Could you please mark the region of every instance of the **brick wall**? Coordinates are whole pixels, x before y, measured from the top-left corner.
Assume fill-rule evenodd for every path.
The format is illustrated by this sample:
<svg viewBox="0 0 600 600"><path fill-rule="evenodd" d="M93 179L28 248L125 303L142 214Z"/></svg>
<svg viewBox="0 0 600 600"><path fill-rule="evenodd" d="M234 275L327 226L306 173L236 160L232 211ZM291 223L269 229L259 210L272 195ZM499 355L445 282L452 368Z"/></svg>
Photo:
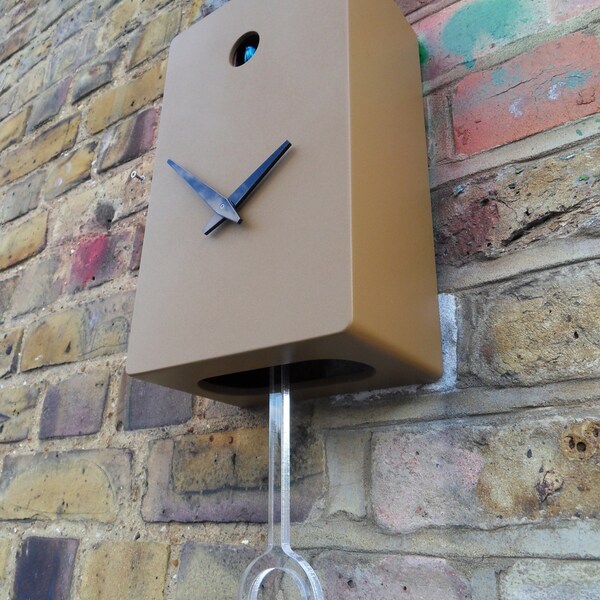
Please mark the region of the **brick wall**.
<svg viewBox="0 0 600 600"><path fill-rule="evenodd" d="M294 421L293 541L321 575L327 599L572 600L597 599L600 582L600 408L599 185L600 0L397 0L420 37L428 131L445 363L445 377L435 385L325 400L297 409ZM243 568L265 543L266 411L245 411L127 379L123 367L142 242L168 45L173 36L223 3L217 0L3 0L0 29L0 599L232 599Z"/></svg>

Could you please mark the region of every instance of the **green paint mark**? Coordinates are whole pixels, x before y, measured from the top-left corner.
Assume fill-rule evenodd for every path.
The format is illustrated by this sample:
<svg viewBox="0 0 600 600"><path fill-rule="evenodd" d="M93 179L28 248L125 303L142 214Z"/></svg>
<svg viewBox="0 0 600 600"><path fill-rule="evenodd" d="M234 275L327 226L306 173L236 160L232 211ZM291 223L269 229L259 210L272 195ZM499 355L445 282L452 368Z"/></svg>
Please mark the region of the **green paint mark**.
<svg viewBox="0 0 600 600"><path fill-rule="evenodd" d="M419 39L418 44L419 52L420 64L423 65L429 58L430 54L429 50L425 44L421 39Z"/></svg>
<svg viewBox="0 0 600 600"><path fill-rule="evenodd" d="M504 68L500 67L493 70L492 75L492 79L494 84L499 86L504 84L506 80L506 72Z"/></svg>
<svg viewBox="0 0 600 600"><path fill-rule="evenodd" d="M578 130L577 128L576 133L578 136L583 136L583 132L579 129Z"/></svg>
<svg viewBox="0 0 600 600"><path fill-rule="evenodd" d="M579 181L587 181L591 178L587 175L582 175L579 177Z"/></svg>
<svg viewBox="0 0 600 600"><path fill-rule="evenodd" d="M593 172L592 177L596 178L600 178L600 173L594 173Z"/></svg>
<svg viewBox="0 0 600 600"><path fill-rule="evenodd" d="M590 69L585 71L577 70L567 73L565 84L568 89L575 89L584 85L592 75L592 70Z"/></svg>
<svg viewBox="0 0 600 600"><path fill-rule="evenodd" d="M467 67L472 68L475 63L475 53L485 47L502 40L510 41L519 37L519 27L530 20L531 9L529 0L480 0L470 4L456 12L449 20L442 34L442 43L448 51L463 57Z"/></svg>

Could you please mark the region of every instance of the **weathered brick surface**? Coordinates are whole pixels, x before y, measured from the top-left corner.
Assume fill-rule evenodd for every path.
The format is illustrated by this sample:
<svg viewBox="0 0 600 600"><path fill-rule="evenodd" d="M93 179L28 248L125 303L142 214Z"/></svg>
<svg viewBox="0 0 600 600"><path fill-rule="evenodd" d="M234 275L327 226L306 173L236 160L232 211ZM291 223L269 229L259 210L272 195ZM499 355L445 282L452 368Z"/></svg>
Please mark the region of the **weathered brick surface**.
<svg viewBox="0 0 600 600"><path fill-rule="evenodd" d="M71 583L79 540L68 538L27 537L24 541L17 556L15 579L12 600L68 600L70 596Z"/></svg>
<svg viewBox="0 0 600 600"><path fill-rule="evenodd" d="M72 97L72 102L74 103L80 100L92 92L111 81L114 66L121 56L121 48L115 47L104 55L99 61L89 66L83 67L74 78Z"/></svg>
<svg viewBox="0 0 600 600"><path fill-rule="evenodd" d="M396 4L400 7L405 15L409 14L420 8L429 4L435 0L396 0Z"/></svg>
<svg viewBox="0 0 600 600"><path fill-rule="evenodd" d="M38 127L56 115L65 103L71 83L71 78L67 78L62 81L54 85L38 96L34 103L27 125L27 130L30 131Z"/></svg>
<svg viewBox="0 0 600 600"><path fill-rule="evenodd" d="M470 587L465 577L458 572L445 560L436 558L413 556L406 557L390 555L362 555L334 551L319 556L315 563L315 567L321 577L324 594L328 600L340 600L348 598L359 600L369 600L376 598L383 600L434 598L444 598L450 600L471 600Z"/></svg>
<svg viewBox="0 0 600 600"><path fill-rule="evenodd" d="M254 558L259 554L259 550L242 546L200 544L188 541L183 547L180 562L176 600L195 600L199 598L209 598L213 600L229 600L236 597L239 584L245 569ZM276 578L270 577L265 581L267 589L262 593L269 593L275 598L276 589L273 584L277 583Z"/></svg>
<svg viewBox="0 0 600 600"><path fill-rule="evenodd" d="M55 36L54 44L58 46L81 30L86 25L92 21L96 12L96 8L95 3L88 3L84 2L79 4L74 10L62 16L55 25Z"/></svg>
<svg viewBox="0 0 600 600"><path fill-rule="evenodd" d="M425 80L432 79L459 65L472 69L477 60L504 46L538 31L547 21L546 0L463 0L452 4L415 24L415 29L422 45L422 72Z"/></svg>
<svg viewBox="0 0 600 600"><path fill-rule="evenodd" d="M46 66L45 62L41 62L31 68L20 77L19 81L14 88L14 93L13 106L18 107L25 105L28 101L37 96L43 87L45 74L45 70Z"/></svg>
<svg viewBox="0 0 600 600"><path fill-rule="evenodd" d="M461 265L474 258L495 258L502 254L522 249L538 241L573 235L588 235L595 237L593 221L600 197L598 192L600 149L594 144L534 161L514 164L439 188L433 194L433 209L438 264Z"/></svg>
<svg viewBox="0 0 600 600"><path fill-rule="evenodd" d="M67 11L76 4L78 0L48 0L43 6L40 11L39 20L40 31L48 27L55 22Z"/></svg>
<svg viewBox="0 0 600 600"><path fill-rule="evenodd" d="M366 510L367 502L365 490L365 482L367 478L367 448L370 442L370 432L353 432L349 434L345 432L331 432L326 440L327 463L329 467L329 498L328 513L333 514L341 512L359 518L366 516Z"/></svg>
<svg viewBox="0 0 600 600"><path fill-rule="evenodd" d="M136 111L161 95L164 87L165 61L151 67L135 79L118 87L100 93L93 100L88 117L87 126L91 132L95 133Z"/></svg>
<svg viewBox="0 0 600 600"><path fill-rule="evenodd" d="M239 521L262 522L266 521L266 488L268 469L267 430L241 430L196 436L192 435L179 437L174 440L162 440L152 444L148 476L148 489L143 502L142 513L146 521ZM322 494L323 474L323 451L321 443L306 428L296 428L292 445L295 449L292 465L292 520L299 521L306 519L312 507Z"/></svg>
<svg viewBox="0 0 600 600"><path fill-rule="evenodd" d="M392 532L406 532L433 526L494 527L525 522L540 522L555 519L595 518L600 508L597 474L600 457L597 433L600 423L593 417L598 414L595 408L589 418L547 417L512 423L476 425L434 425L418 428L407 427L394 432L376 433L373 438L372 499L375 517L380 527Z"/></svg>
<svg viewBox="0 0 600 600"><path fill-rule="evenodd" d="M35 24L35 20L30 20L9 34L8 38L4 39L0 44L0 62L2 62L9 58L27 44L34 31Z"/></svg>
<svg viewBox="0 0 600 600"><path fill-rule="evenodd" d="M22 261L37 253L44 247L46 242L47 212L42 212L24 221L8 227L0 241L0 270L5 269Z"/></svg>
<svg viewBox="0 0 600 600"><path fill-rule="evenodd" d="M15 289L19 280L19 276L14 276L0 281L0 324L4 321L5 314L12 301Z"/></svg>
<svg viewBox="0 0 600 600"><path fill-rule="evenodd" d="M78 596L82 600L120 600L124 598L151 600L164 600L163 591L169 554L168 545L150 542L105 542L88 552L83 562L83 570Z"/></svg>
<svg viewBox="0 0 600 600"><path fill-rule="evenodd" d="M99 44L101 48L106 48L110 46L119 38L126 33L135 29L139 23L139 0L122 0L118 2L109 2L110 6L114 5L108 14L98 35Z"/></svg>
<svg viewBox="0 0 600 600"><path fill-rule="evenodd" d="M129 268L133 271L138 270L140 266L145 231L145 227L142 225L137 225L134 231L133 246L130 264Z"/></svg>
<svg viewBox="0 0 600 600"><path fill-rule="evenodd" d="M0 442L4 443L20 441L28 437L29 432L34 410L40 393L40 388L37 386L15 386L13 387L0 387Z"/></svg>
<svg viewBox="0 0 600 600"><path fill-rule="evenodd" d="M598 595L598 582L600 578L600 566L597 562L579 561L558 561L522 560L517 562L509 569L500 575L499 591L501 600L566 600L571 597L580 600L595 600Z"/></svg>
<svg viewBox="0 0 600 600"><path fill-rule="evenodd" d="M31 519L50 520L60 519L73 520L89 520L103 522L113 522L117 518L120 502L127 496L130 486L130 454L127 450L105 449L19 456L9 455L5 457L0 483L0 519L11 520Z"/></svg>
<svg viewBox="0 0 600 600"><path fill-rule="evenodd" d="M146 175L143 181L130 177L131 167L118 169L106 177L102 186L73 190L52 210L49 228L49 244L58 244L82 236L90 236L106 232L115 220L123 218L141 210L147 203L151 181L150 175ZM140 174L150 174L153 157L150 153L135 163L136 169Z"/></svg>
<svg viewBox="0 0 600 600"><path fill-rule="evenodd" d="M138 39L132 54L130 62L130 66L135 66L152 57L168 46L173 37L178 33L181 17L181 10L177 9L167 12L163 12L144 27Z"/></svg>
<svg viewBox="0 0 600 600"><path fill-rule="evenodd" d="M596 37L587 33L577 32L557 40L550 41L521 56L515 58L498 67L469 75L458 83L452 103L453 125L457 153L468 155L508 143L597 112L599 106L595 90L600 80L599 62L600 56L600 43Z"/></svg>
<svg viewBox="0 0 600 600"><path fill-rule="evenodd" d="M8 331L0 332L0 378L4 377L9 374L14 372L16 368L18 355L23 332L23 329L19 327Z"/></svg>
<svg viewBox="0 0 600 600"><path fill-rule="evenodd" d="M132 430L180 424L184 423L192 417L193 411L193 397L188 394L139 380L133 379L124 374L121 383L121 422L126 430Z"/></svg>
<svg viewBox="0 0 600 600"><path fill-rule="evenodd" d="M10 16L10 28L14 28L28 17L32 15L35 11L37 7L35 0L26 0L16 5Z"/></svg>
<svg viewBox="0 0 600 600"><path fill-rule="evenodd" d="M98 165L98 171L103 172L113 167L133 159L148 151L154 146L157 131L159 116L157 109L152 108L144 111L115 125L104 137Z"/></svg>
<svg viewBox="0 0 600 600"><path fill-rule="evenodd" d="M562 21L571 18L598 7L600 7L600 2L597 0L550 0L549 4L552 17L554 21Z"/></svg>
<svg viewBox="0 0 600 600"><path fill-rule="evenodd" d="M91 177L91 173L92 163L95 157L96 142L92 142L54 162L51 170L50 170L45 188L45 198L50 199L60 195Z"/></svg>
<svg viewBox="0 0 600 600"><path fill-rule="evenodd" d="M59 298L64 288L64 260L58 253L52 252L41 259L28 264L24 270L12 298L11 307L11 312L15 315L25 314L49 305Z"/></svg>
<svg viewBox="0 0 600 600"><path fill-rule="evenodd" d="M108 389L109 376L106 371L96 371L77 374L48 388L44 402L41 418L39 435L40 439L96 434L100 430L105 401Z"/></svg>
<svg viewBox="0 0 600 600"><path fill-rule="evenodd" d="M12 554L10 541L7 539L0 539L0 592L8 597L8 591L11 587L12 581L7 572L9 558Z"/></svg>
<svg viewBox="0 0 600 600"><path fill-rule="evenodd" d="M459 373L466 382L477 381L493 385L523 385L594 376L600 374L600 349L597 324L600 317L600 309L595 292L600 275L598 263L586 263L562 268L483 290L465 298L461 305L462 320L459 347Z"/></svg>
<svg viewBox="0 0 600 600"><path fill-rule="evenodd" d="M24 134L29 112L26 108L17 114L0 122L0 151L4 150L8 146L20 140Z"/></svg>
<svg viewBox="0 0 600 600"><path fill-rule="evenodd" d="M102 234L78 241L72 248L72 255L71 270L67 287L69 292L73 293L83 289L97 286L116 278L125 271L128 267L132 250L132 232L127 230L112 234Z"/></svg>
<svg viewBox="0 0 600 600"><path fill-rule="evenodd" d="M2 202L0 205L0 223L4 223L15 219L25 214L36 207L39 201L39 196L44 178L43 172L36 172L9 187L3 194Z"/></svg>
<svg viewBox="0 0 600 600"><path fill-rule="evenodd" d="M59 154L72 147L76 138L80 120L79 115L67 119L45 131L30 143L19 147L6 153L0 168L0 185L4 185L32 172Z"/></svg>
<svg viewBox="0 0 600 600"><path fill-rule="evenodd" d="M89 32L84 32L71 38L59 46L49 57L49 63L46 76L48 83L54 83L61 80L95 57L98 51L96 44L96 34L94 30Z"/></svg>
<svg viewBox="0 0 600 600"><path fill-rule="evenodd" d="M120 352L125 349L133 305L133 297L131 293L121 293L103 299L56 312L34 322L27 330L23 344L21 363L21 370L26 371L44 366L60 364L83 360Z"/></svg>

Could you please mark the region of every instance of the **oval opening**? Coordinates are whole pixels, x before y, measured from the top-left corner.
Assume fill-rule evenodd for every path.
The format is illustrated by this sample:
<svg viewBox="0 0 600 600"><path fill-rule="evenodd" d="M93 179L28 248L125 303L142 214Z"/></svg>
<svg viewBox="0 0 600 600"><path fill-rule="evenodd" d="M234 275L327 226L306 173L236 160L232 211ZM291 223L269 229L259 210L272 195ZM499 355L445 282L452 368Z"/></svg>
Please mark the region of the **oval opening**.
<svg viewBox="0 0 600 600"><path fill-rule="evenodd" d="M248 32L241 37L234 45L230 55L230 61L233 66L236 67L242 66L252 59L258 48L259 42L259 35L255 32Z"/></svg>
<svg viewBox="0 0 600 600"><path fill-rule="evenodd" d="M306 387L333 384L343 381L362 379L371 376L375 371L372 367L366 364L352 361L332 359L321 359L293 363L289 364L290 387ZM256 393L262 391L268 391L270 378L269 367L234 373L205 379L198 382L200 388L218 390L236 394Z"/></svg>

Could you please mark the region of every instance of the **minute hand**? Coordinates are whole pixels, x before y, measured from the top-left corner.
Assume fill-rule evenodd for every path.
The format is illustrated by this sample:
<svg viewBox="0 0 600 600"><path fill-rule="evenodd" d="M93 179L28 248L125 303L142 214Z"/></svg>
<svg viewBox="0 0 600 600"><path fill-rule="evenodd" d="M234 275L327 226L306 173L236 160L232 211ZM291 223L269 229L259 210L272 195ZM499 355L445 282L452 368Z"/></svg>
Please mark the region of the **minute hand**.
<svg viewBox="0 0 600 600"><path fill-rule="evenodd" d="M229 200L221 195L212 188L206 184L172 160L167 160L167 164L177 173L216 214L220 218L230 220L236 223L240 223L241 219Z"/></svg>
<svg viewBox="0 0 600 600"><path fill-rule="evenodd" d="M290 148L292 144L287 140L264 161L228 198L232 206L236 207L240 205L247 199L275 165ZM225 221L224 217L217 215L213 216L202 231L206 236L210 233Z"/></svg>

